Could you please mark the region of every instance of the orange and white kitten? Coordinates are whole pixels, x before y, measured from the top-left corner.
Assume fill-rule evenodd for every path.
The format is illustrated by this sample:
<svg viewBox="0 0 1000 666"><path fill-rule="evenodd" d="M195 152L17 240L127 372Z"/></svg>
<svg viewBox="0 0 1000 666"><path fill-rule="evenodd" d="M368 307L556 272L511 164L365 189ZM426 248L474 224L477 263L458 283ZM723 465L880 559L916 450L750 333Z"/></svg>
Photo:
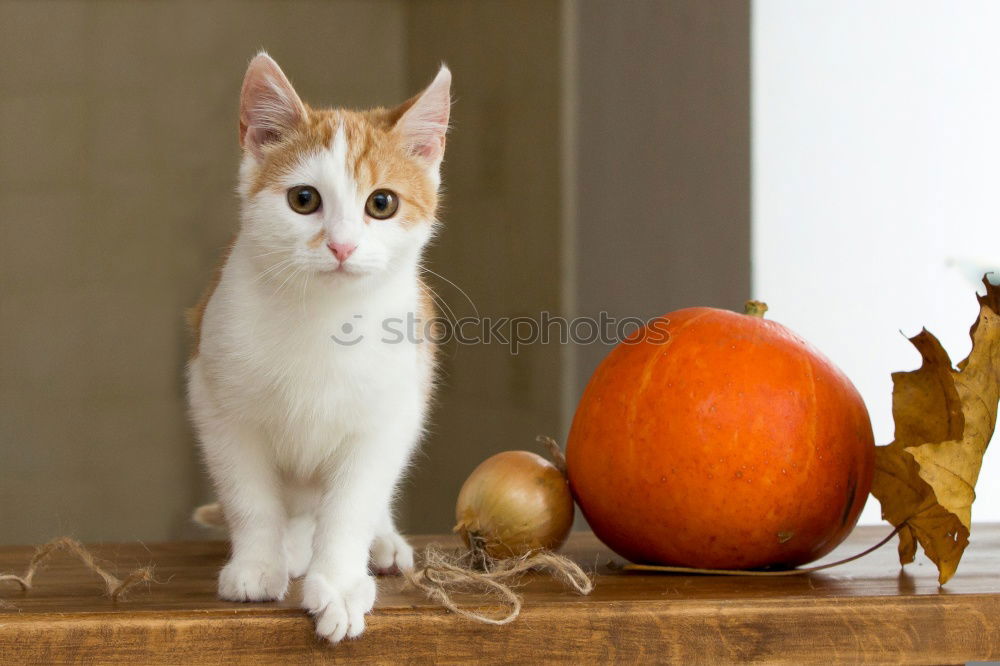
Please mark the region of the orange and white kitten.
<svg viewBox="0 0 1000 666"><path fill-rule="evenodd" d="M189 366L188 392L193 422L231 534L232 555L219 577L219 596L229 600L260 601L284 598L291 578L304 575L303 607L315 616L317 633L333 642L361 634L377 594L368 559L377 570L413 567L412 549L394 528L391 505L396 485L422 433L433 377L433 347L416 336L384 336L385 321L404 322L429 312L419 275L422 250L432 237L450 107L450 73L443 65L428 89L396 108L361 111L312 109L302 102L276 63L263 52L252 60L244 78L240 103L240 137L243 153L239 176L241 225L215 286L193 314L198 346Z"/></svg>

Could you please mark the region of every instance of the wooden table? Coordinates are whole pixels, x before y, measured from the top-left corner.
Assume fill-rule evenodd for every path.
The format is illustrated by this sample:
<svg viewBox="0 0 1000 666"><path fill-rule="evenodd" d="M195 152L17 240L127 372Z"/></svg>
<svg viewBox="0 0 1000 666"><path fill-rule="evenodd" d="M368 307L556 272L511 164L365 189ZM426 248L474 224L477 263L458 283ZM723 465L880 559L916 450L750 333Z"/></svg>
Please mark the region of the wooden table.
<svg viewBox="0 0 1000 666"><path fill-rule="evenodd" d="M1000 658L1000 525L979 525L957 575L943 588L938 588L934 566L922 559L901 571L891 545L861 560L818 574L781 578L624 574L608 563L621 563L589 533L574 534L565 551L596 574L596 590L588 597L575 596L541 575L528 576L522 589L525 604L520 618L506 627L477 624L436 607L397 578L380 578L378 603L363 637L331 647L315 639L310 618L296 608L297 585L285 603L230 604L215 599L215 575L225 560L227 544L216 542L105 545L92 547L99 556L117 564L120 574L138 565L155 564L158 583L134 591L128 600L116 603L102 596L102 583L67 555L58 556L37 576L35 588L25 593L5 583L0 597L17 608L0 609L0 663L286 663L306 663L342 659L394 662L535 662L556 660L699 663L748 660L796 663L910 662L939 664ZM884 527L859 528L829 560L860 551L888 532ZM31 547L0 548L0 571L22 572L32 552ZM413 542L453 544L450 537L421 537Z"/></svg>

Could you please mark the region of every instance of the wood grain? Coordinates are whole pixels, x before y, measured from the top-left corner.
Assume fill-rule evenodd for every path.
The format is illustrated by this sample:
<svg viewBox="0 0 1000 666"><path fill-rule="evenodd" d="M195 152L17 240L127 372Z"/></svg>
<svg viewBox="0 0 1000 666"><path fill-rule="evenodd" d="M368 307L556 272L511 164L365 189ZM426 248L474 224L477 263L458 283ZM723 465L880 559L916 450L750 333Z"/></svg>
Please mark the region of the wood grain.
<svg viewBox="0 0 1000 666"><path fill-rule="evenodd" d="M530 575L522 589L526 601L520 619L505 627L479 625L441 610L395 578L379 579L379 600L364 637L331 648L314 637L311 620L296 608L298 588L281 603L235 604L215 599L215 577L227 554L225 542L102 545L92 547L98 555L116 565L119 576L136 566L154 563L158 582L117 604L102 596L102 583L68 557L59 557L37 576L35 589L22 593L12 586L0 589L0 597L15 607L0 610L0 663L310 663L348 659L366 662L570 661L681 661L699 663L725 661L765 661L777 663L864 662L949 663L1000 658L1000 525L976 525L973 541L955 579L939 589L933 565L923 559L901 571L891 546L843 567L805 576L772 579L623 573L615 569L622 562L588 533L574 533L565 551L596 574L596 591L589 597L576 596L545 577ZM863 549L888 531L884 528L860 528L829 559L836 559ZM0 548L0 571L22 571L34 549L29 547ZM416 537L414 543L455 544L451 537Z"/></svg>

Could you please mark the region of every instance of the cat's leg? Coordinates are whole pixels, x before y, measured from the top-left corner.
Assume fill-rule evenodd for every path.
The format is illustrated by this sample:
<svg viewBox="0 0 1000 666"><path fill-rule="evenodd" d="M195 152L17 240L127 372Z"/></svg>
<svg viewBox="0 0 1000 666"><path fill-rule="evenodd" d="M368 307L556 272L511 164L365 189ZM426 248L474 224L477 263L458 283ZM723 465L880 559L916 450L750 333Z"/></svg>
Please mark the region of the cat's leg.
<svg viewBox="0 0 1000 666"><path fill-rule="evenodd" d="M216 409L198 373L198 367L193 367L189 385L193 419L210 473L229 528L232 551L230 560L220 572L218 590L220 598L237 601L259 601L280 599L285 596L288 586L288 569L282 544L286 518L281 492L281 481L267 452L267 444L261 432L256 428L233 419Z"/></svg>
<svg viewBox="0 0 1000 666"><path fill-rule="evenodd" d="M287 591L289 574L283 543L286 519L285 509L281 500L280 479L267 456L263 455L263 438L251 428L235 427L231 424L219 423L203 432L203 436L215 444L205 454L229 528L232 552L230 560L220 572L218 592L221 598L236 601L265 601L283 599Z"/></svg>
<svg viewBox="0 0 1000 666"><path fill-rule="evenodd" d="M379 522L371 549L371 561L376 574L396 574L403 570L412 569L414 564L413 549L395 527L391 511L387 511Z"/></svg>
<svg viewBox="0 0 1000 666"><path fill-rule="evenodd" d="M316 512L321 496L319 490L312 485L292 482L286 485L285 503L289 518L285 535L285 548L290 578L297 578L303 576L307 570L312 557L312 544L315 530Z"/></svg>
<svg viewBox="0 0 1000 666"><path fill-rule="evenodd" d="M298 578L305 575L312 557L312 542L315 530L315 520L313 516L308 514L300 514L289 519L285 540L285 548L288 565L288 573L291 578Z"/></svg>
<svg viewBox="0 0 1000 666"><path fill-rule="evenodd" d="M376 593L375 581L368 570L369 552L378 528L388 512L395 485L419 431L418 427L401 431L398 426L349 445L336 469L331 471L327 479L317 517L313 556L303 587L303 607L315 616L317 633L332 642L360 635L365 627L364 615L372 609Z"/></svg>

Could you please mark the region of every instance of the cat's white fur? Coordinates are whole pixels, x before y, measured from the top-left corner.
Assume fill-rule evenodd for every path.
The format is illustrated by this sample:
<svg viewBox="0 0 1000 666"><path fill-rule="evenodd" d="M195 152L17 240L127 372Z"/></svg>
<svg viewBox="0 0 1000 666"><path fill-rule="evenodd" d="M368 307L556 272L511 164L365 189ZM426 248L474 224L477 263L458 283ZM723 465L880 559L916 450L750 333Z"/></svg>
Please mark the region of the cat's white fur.
<svg viewBox="0 0 1000 666"><path fill-rule="evenodd" d="M345 128L337 127L330 145L302 157L286 177L285 186L312 184L322 195L323 209L312 225L290 209L284 195L267 188L255 194L250 191L259 158L254 131L269 123L293 122L302 105L275 63L262 53L253 62L247 76L257 76L259 85L276 93L255 110L249 99L247 142L240 170L241 228L202 319L198 353L189 365L189 396L193 421L232 536L232 557L219 576L219 595L226 600L257 601L284 598L291 577L305 575L302 606L315 616L318 634L334 642L361 634L377 593L368 558L379 569L413 567L413 551L395 529L390 509L395 487L423 429L433 371L430 349L409 339L387 345L381 328L384 321L420 311L420 253L432 235L432 220L407 228L390 220L368 225L363 218L368 191L361 191L346 164ZM426 152L428 174L436 186L448 113L450 75L444 67L432 85L406 114L423 135L440 142L441 150ZM309 246L319 228L331 242L358 244L342 266L325 244ZM434 128L426 118L444 118Z"/></svg>

